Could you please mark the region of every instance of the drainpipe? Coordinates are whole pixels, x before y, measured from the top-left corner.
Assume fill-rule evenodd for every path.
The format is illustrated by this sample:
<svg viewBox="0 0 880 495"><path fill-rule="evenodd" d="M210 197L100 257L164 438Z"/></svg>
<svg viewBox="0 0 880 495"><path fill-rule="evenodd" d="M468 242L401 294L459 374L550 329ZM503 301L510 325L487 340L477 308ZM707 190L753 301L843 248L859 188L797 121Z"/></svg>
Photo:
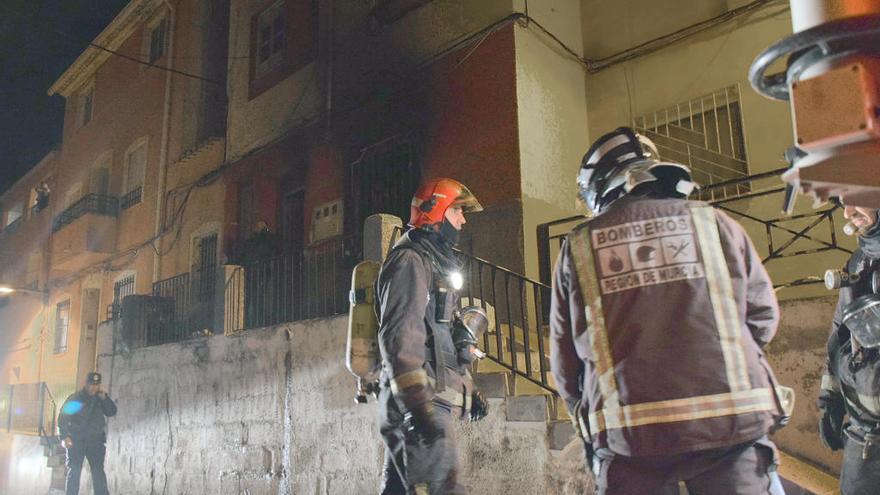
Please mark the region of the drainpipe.
<svg viewBox="0 0 880 495"><path fill-rule="evenodd" d="M333 89L333 84L334 44L335 40L334 25L335 21L334 2L330 1L325 3L328 12L325 16L326 28L324 39L326 44L325 51L325 79L325 110L326 126L325 130L326 134L326 140L329 141L332 133L332 111Z"/></svg>
<svg viewBox="0 0 880 495"><path fill-rule="evenodd" d="M55 162L51 174L51 180L49 204L44 211L48 216L48 232L43 259L42 274L44 278L44 284L43 288L46 293L43 299L42 322L40 329L38 347L39 351L37 367L37 383L41 382L43 378L45 343L48 337L50 325L55 323L49 321L49 304L51 300L51 272L53 237L53 226L55 209L60 199L60 192L56 192L57 197L53 198L52 192L59 188L55 187L60 183L61 153L62 149L60 145L54 155Z"/></svg>
<svg viewBox="0 0 880 495"><path fill-rule="evenodd" d="M172 75L174 50L175 30L175 9L168 0L163 1L169 13L167 66L164 101L162 132L159 157L159 164L155 229L153 245L155 249L152 283L158 282L161 272L161 257L159 253L161 244L160 240L163 228L163 218L167 185L166 181L168 161L168 144L170 129Z"/></svg>

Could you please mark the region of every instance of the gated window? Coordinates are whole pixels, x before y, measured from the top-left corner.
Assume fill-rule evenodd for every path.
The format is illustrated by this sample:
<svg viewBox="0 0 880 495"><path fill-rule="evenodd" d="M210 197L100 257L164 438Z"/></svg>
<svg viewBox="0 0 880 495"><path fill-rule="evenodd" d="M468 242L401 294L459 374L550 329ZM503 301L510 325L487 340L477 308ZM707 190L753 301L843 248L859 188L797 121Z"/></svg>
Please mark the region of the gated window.
<svg viewBox="0 0 880 495"><path fill-rule="evenodd" d="M391 137L364 149L359 159L351 165L352 187L351 198L354 215L349 216L355 224L349 224L351 231L360 234L363 228L363 222L370 215L377 213L389 213L399 217L405 222L409 220L411 199L420 181L420 171L415 162L413 145L407 138ZM361 243L355 242L356 249L360 249Z"/></svg>
<svg viewBox="0 0 880 495"><path fill-rule="evenodd" d="M116 319L121 316L122 302L124 298L135 293L135 274L130 274L118 279L114 284L114 295L108 316L109 319Z"/></svg>
<svg viewBox="0 0 880 495"><path fill-rule="evenodd" d="M66 351L68 344L68 338L70 315L70 299L57 304L56 311L54 346L53 354L58 354Z"/></svg>
<svg viewBox="0 0 880 495"><path fill-rule="evenodd" d="M636 117L633 122L634 129L654 140L662 159L689 165L694 175L694 179L704 187L724 181L745 177L749 174L738 86L731 86L682 103ZM744 183L719 191L713 191L713 197L722 194L727 196L745 192L748 184Z"/></svg>
<svg viewBox="0 0 880 495"><path fill-rule="evenodd" d="M123 190L123 195L120 201L120 208L126 209L141 202L147 155L147 139L142 139L137 142L126 152L125 161L125 178Z"/></svg>
<svg viewBox="0 0 880 495"><path fill-rule="evenodd" d="M214 284L217 253L217 243L218 235L215 233L194 239L194 254L192 274L193 280L193 286L197 300L200 302L204 302L212 300L214 293Z"/></svg>

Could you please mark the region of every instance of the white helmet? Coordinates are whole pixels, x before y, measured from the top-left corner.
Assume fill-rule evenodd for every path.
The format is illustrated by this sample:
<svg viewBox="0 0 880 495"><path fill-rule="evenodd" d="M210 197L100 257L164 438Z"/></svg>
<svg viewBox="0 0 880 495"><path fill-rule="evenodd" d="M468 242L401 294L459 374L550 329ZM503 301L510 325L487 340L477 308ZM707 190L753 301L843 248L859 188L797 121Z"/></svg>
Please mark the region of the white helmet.
<svg viewBox="0 0 880 495"><path fill-rule="evenodd" d="M660 181L668 186L672 196L687 196L698 186L692 179L690 168L682 164L661 161L656 147L651 140L628 127L622 127L604 135L594 142L583 158L578 178L579 196L593 214L598 214L618 198L630 192L639 185L650 182Z"/></svg>

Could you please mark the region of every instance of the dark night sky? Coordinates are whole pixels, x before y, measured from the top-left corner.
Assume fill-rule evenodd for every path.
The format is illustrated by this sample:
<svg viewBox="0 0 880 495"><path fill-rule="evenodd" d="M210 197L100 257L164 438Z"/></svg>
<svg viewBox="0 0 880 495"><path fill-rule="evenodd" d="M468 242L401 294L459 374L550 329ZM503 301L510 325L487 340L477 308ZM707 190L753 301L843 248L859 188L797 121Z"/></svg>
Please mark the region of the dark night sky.
<svg viewBox="0 0 880 495"><path fill-rule="evenodd" d="M126 4L129 0L0 0L0 192L4 191L52 149L60 146L64 103L64 98L58 95L49 97L46 92L52 84Z"/></svg>

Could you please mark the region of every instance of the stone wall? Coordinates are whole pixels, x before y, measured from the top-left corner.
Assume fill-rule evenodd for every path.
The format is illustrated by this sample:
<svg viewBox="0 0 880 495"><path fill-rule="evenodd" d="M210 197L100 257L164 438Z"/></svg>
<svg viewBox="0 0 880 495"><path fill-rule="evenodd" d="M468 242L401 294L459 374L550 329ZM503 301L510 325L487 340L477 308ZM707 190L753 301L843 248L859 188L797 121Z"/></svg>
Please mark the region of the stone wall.
<svg viewBox="0 0 880 495"><path fill-rule="evenodd" d="M250 331L232 337L218 336L138 350L128 355L101 353L99 365L120 411L110 422L106 465L112 493L266 494L297 493L377 493L382 454L374 405L358 406L353 403L354 382L343 366L346 317L342 316ZM545 422L507 421L507 399L491 399L492 414L480 424L461 424L459 439L463 477L473 493L590 493L591 485L584 472L580 446L574 441L561 451L550 451ZM774 436L780 446L789 453L835 471L840 461L822 446L816 433L818 414L814 406L824 359L824 344L834 303L833 297L786 302L782 305L783 318L779 333L767 352L781 382L797 389L798 399L792 423ZM106 339L101 348L109 349Z"/></svg>
<svg viewBox="0 0 880 495"><path fill-rule="evenodd" d="M264 494L310 493L327 494L361 494L378 492L382 455L374 404L358 407L353 401L354 381L343 366L346 316L259 329L231 337L219 336L137 350L128 355L103 353L99 358L99 367L108 377L108 385L120 411L110 422L106 465L111 493ZM506 422L506 399L493 399L490 417L478 424L462 424L460 431L460 453L465 481L474 493L582 493L589 484L582 470L581 449L574 443L562 452L549 450L546 422Z"/></svg>

